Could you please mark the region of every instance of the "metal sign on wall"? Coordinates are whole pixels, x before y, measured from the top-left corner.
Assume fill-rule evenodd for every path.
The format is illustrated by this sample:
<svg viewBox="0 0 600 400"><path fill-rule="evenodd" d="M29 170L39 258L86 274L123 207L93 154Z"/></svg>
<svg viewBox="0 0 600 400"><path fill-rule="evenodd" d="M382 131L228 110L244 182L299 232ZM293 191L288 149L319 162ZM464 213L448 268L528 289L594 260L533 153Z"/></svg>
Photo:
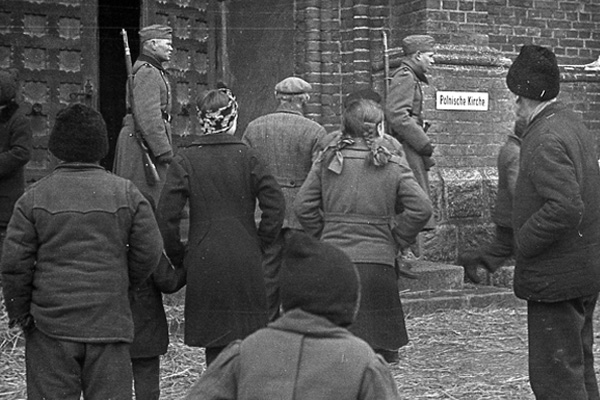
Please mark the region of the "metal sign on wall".
<svg viewBox="0 0 600 400"><path fill-rule="evenodd" d="M489 110L489 93L485 92L469 92L447 91L436 91L436 109L441 110L457 110L480 111L485 111Z"/></svg>

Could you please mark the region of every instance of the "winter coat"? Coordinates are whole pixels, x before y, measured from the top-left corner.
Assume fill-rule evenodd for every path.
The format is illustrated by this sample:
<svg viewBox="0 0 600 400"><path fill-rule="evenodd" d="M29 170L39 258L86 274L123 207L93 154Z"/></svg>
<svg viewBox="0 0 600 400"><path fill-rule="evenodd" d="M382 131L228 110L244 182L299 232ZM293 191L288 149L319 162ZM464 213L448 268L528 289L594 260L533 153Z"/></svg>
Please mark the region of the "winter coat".
<svg viewBox="0 0 600 400"><path fill-rule="evenodd" d="M295 308L280 318L242 341L237 341L224 350L190 390L185 399L226 400L268 399L297 400L305 399L318 400L323 399L356 400L371 399L375 400L400 399L396 384L385 361L374 353L367 343L322 317Z"/></svg>
<svg viewBox="0 0 600 400"><path fill-rule="evenodd" d="M424 123L422 114L423 102L423 96L421 82L428 83L427 78L410 59L404 59L401 66L392 75L389 92L386 103L387 113L391 134L401 142L404 148L408 162L412 169L418 182L425 191L429 193L429 181L427 172L433 164L427 149L431 147L431 143L424 129Z"/></svg>
<svg viewBox="0 0 600 400"><path fill-rule="evenodd" d="M276 181L255 151L231 135L214 134L200 137L190 146L180 149L168 171L166 183L157 210L157 214L167 253L176 266L183 263L187 271L187 280L185 306L185 343L191 346L206 347L224 346L236 339L242 338L266 325L268 316L265 287L263 277L261 248L273 242L282 227L285 210L283 194ZM189 248L185 249L180 239L181 211L189 200ZM263 216L257 229L254 212L257 199Z"/></svg>
<svg viewBox="0 0 600 400"><path fill-rule="evenodd" d="M498 185L494 209L492 215L492 219L495 224L502 227L512 228L512 209L516 183L518 175L519 167L520 138L512 134L507 137L506 142L502 145L497 158L498 180Z"/></svg>
<svg viewBox="0 0 600 400"><path fill-rule="evenodd" d="M25 164L30 160L32 148L32 134L29 121L17 104L11 101L4 109L0 110L0 230L5 229L11 217L14 205L16 201L23 193L25 185L24 170Z"/></svg>
<svg viewBox="0 0 600 400"><path fill-rule="evenodd" d="M172 104L170 84L167 77L167 73L159 62L149 56L142 54L133 65L134 78L133 85L133 95L135 103L135 110L140 126L143 138L149 149L153 159L159 156L172 153L171 126L169 122ZM134 120L130 112L123 118L123 125L117 141L113 171L118 175L131 180L143 194L150 197L155 205L158 201L165 179L168 165L155 163L160 177L160 182L152 186L147 184L142 159L142 150L134 134ZM129 97L126 102L130 108Z"/></svg>
<svg viewBox="0 0 600 400"><path fill-rule="evenodd" d="M326 133L325 129L317 123L305 117L299 112L281 105L274 113L262 116L252 121L247 127L242 137L242 141L257 151L268 166L281 188L287 204L292 204L311 167L313 161L321 150L318 146L319 141ZM301 228L290 205L286 211L284 226L296 229Z"/></svg>
<svg viewBox="0 0 600 400"><path fill-rule="evenodd" d="M130 348L130 354L132 358L147 358L161 355L167 352L169 341L169 333L167 320L163 302L163 293L169 294L174 293L185 285L185 271L183 267L175 268L163 257L152 275L139 286L130 290L129 296L135 331L134 340Z"/></svg>
<svg viewBox="0 0 600 400"><path fill-rule="evenodd" d="M341 174L330 171L330 160L336 160L334 149L327 150L314 164L296 199L294 206L297 217L307 233L335 245L344 251L354 263L375 263L393 266L399 246L403 248L414 242L416 236L431 216L432 206L423 189L419 186L410 170L399 157L393 156L386 165L378 167L367 161L372 154L363 139L356 139L354 144L340 150L343 160Z"/></svg>
<svg viewBox="0 0 600 400"><path fill-rule="evenodd" d="M517 296L526 300L548 302L557 302L594 294L600 290L600 174L595 138L578 115L559 102L548 105L531 120L522 138L520 168L515 193L513 213L513 224L517 248L514 289Z"/></svg>
<svg viewBox="0 0 600 400"><path fill-rule="evenodd" d="M32 185L17 202L9 224L3 250L2 265L2 280L6 305L11 324L32 315L38 329L47 335L57 339L91 343L133 342L134 330L127 289L140 285L154 270L161 254L162 240L150 204L130 181L115 176L96 164L66 163L59 165L52 173Z"/></svg>

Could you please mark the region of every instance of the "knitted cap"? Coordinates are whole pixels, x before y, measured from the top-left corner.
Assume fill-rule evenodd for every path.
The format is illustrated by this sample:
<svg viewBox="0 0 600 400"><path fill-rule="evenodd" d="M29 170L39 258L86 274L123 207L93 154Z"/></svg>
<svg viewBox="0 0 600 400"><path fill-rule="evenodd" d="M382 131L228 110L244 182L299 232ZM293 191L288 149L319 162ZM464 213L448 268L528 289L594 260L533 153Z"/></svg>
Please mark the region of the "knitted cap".
<svg viewBox="0 0 600 400"><path fill-rule="evenodd" d="M402 47L405 55L409 55L418 52L416 51L425 52L433 52L434 50L435 41L434 38L428 35L412 35L405 37L402 41Z"/></svg>
<svg viewBox="0 0 600 400"><path fill-rule="evenodd" d="M297 308L324 317L339 326L347 326L353 322L358 307L360 288L360 282L357 270L354 265L345 253L332 245L319 241L302 232L292 232L286 236L286 243L283 250L283 260L280 273L280 287L282 306L285 311Z"/></svg>
<svg viewBox="0 0 600 400"><path fill-rule="evenodd" d="M517 95L531 99L541 101L547 101L553 99L559 94L560 86L560 74L558 65L554 54L550 49L535 45L524 45L521 49L520 53L509 69L506 80L509 90Z"/></svg>
<svg viewBox="0 0 600 400"><path fill-rule="evenodd" d="M8 104L11 100L15 98L17 89L16 71L10 71L2 70L0 73L0 106Z"/></svg>
<svg viewBox="0 0 600 400"><path fill-rule="evenodd" d="M142 43L145 41L153 39L172 39L172 28L165 25L155 24L143 28L139 31L140 43Z"/></svg>
<svg viewBox="0 0 600 400"><path fill-rule="evenodd" d="M61 160L71 162L97 162L106 156L108 152L108 140L106 124L101 114L96 111L92 108L79 103L75 103L62 110L56 115L56 119L49 138L48 148L55 156Z"/></svg>
<svg viewBox="0 0 600 400"><path fill-rule="evenodd" d="M286 94L301 94L308 93L312 90L312 86L307 82L300 78L296 77L289 77L278 83L275 87L275 91L279 93Z"/></svg>

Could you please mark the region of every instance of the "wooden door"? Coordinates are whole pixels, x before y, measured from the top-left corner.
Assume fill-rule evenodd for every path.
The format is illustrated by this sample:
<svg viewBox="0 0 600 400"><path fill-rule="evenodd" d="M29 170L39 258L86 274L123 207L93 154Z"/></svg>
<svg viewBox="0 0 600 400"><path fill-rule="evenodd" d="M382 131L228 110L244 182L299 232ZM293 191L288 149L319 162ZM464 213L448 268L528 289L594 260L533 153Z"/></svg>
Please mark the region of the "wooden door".
<svg viewBox="0 0 600 400"><path fill-rule="evenodd" d="M185 142L185 138L196 133L198 128L196 113L195 101L199 94L211 85L214 68L210 67L214 62L209 55L209 48L214 45L209 18L211 4L209 0L144 0L142 8L142 26L156 23L168 25L173 28L173 41L174 53L171 60L167 66L170 76L173 92L173 119L172 124L174 136L176 143Z"/></svg>
<svg viewBox="0 0 600 400"><path fill-rule="evenodd" d="M96 91L98 84L97 56L98 48L96 18L97 0L48 0L34 2L29 1L3 0L0 4L0 68L14 68L19 71L20 89L19 100L32 119L34 155L27 168L27 178L29 182L36 180L48 173L54 165L47 151L49 130L57 112L69 103L80 101L96 108L98 102Z"/></svg>

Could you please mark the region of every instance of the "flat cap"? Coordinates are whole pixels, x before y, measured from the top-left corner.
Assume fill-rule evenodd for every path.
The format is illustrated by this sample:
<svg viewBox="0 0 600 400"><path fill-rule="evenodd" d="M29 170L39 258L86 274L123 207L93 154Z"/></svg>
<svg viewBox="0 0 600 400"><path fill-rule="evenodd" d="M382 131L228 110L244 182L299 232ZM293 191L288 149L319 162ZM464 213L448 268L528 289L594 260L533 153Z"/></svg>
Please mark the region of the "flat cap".
<svg viewBox="0 0 600 400"><path fill-rule="evenodd" d="M172 28L165 25L155 24L143 28L139 31L140 41L142 43L148 40L155 39L172 39Z"/></svg>
<svg viewBox="0 0 600 400"><path fill-rule="evenodd" d="M433 52L434 50L435 41L434 38L428 35L412 35L405 37L402 41L402 47L405 55L409 55L418 52L416 51L425 52Z"/></svg>
<svg viewBox="0 0 600 400"><path fill-rule="evenodd" d="M297 77L289 77L278 83L275 87L275 91L279 93L286 94L301 94L311 92L312 88L310 84L302 79Z"/></svg>

